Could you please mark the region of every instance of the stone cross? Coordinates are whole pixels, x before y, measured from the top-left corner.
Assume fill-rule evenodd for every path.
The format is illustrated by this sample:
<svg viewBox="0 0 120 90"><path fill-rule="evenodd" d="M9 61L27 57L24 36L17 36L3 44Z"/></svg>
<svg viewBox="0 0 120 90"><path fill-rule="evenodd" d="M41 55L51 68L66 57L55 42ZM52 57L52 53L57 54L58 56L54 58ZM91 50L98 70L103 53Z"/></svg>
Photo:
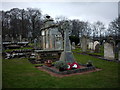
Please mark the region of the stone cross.
<svg viewBox="0 0 120 90"><path fill-rule="evenodd" d="M60 60L63 60L68 63L72 63L76 61L75 60L72 52L71 51L71 46L69 38L69 30L67 29L65 29L64 34L64 51L61 53Z"/></svg>
<svg viewBox="0 0 120 90"><path fill-rule="evenodd" d="M69 38L69 31L66 29L64 32L64 51L67 52L65 51L70 52L71 52L71 46Z"/></svg>

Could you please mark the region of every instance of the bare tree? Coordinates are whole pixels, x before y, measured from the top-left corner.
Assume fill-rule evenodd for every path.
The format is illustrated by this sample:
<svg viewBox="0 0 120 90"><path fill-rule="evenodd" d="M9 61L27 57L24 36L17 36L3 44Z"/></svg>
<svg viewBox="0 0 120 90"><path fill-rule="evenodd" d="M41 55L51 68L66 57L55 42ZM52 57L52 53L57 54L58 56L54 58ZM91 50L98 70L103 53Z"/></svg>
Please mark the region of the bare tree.
<svg viewBox="0 0 120 90"><path fill-rule="evenodd" d="M40 29L40 25L41 11L38 9L34 9L36 8L32 9L34 8L27 8L28 12L28 16L30 24L29 27L33 33L33 36L34 38L38 36L39 35L41 34L39 33L38 33Z"/></svg>
<svg viewBox="0 0 120 90"><path fill-rule="evenodd" d="M114 36L116 38L114 39L119 39L120 37L120 16L111 22L110 23L108 29L109 35Z"/></svg>
<svg viewBox="0 0 120 90"><path fill-rule="evenodd" d="M96 37L96 39L101 41L102 33L104 32L105 28L104 24L102 22L98 21L94 23L93 23L92 27L93 33L93 38L95 39Z"/></svg>

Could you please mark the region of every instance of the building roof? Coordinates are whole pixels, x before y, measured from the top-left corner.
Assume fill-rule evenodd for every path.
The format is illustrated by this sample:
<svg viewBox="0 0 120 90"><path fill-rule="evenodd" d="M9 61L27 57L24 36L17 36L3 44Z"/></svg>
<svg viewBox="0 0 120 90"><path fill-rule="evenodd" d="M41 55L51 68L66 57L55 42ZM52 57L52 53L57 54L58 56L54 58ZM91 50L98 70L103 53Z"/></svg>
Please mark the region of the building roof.
<svg viewBox="0 0 120 90"><path fill-rule="evenodd" d="M45 29L58 27L58 24L54 24L52 25L51 25L47 27L41 28L41 30L45 30Z"/></svg>

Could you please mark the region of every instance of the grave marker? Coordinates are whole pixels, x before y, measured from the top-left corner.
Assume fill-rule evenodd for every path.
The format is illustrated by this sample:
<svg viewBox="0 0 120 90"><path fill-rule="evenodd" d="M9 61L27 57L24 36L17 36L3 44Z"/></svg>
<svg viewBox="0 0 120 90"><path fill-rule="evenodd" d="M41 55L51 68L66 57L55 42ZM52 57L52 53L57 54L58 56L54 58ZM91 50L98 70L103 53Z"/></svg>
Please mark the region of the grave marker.
<svg viewBox="0 0 120 90"><path fill-rule="evenodd" d="M105 44L104 42L104 58L107 59L114 60L115 57L113 49L113 45L110 43L106 42Z"/></svg>
<svg viewBox="0 0 120 90"><path fill-rule="evenodd" d="M67 63L71 63L75 62L75 60L72 52L71 51L71 46L69 38L69 32L67 28L64 32L64 51L61 53L60 60L63 60L67 62Z"/></svg>
<svg viewBox="0 0 120 90"><path fill-rule="evenodd" d="M87 38L88 37L84 36L82 38L82 42L81 40L82 44L81 42L82 51L85 52L86 52L87 48Z"/></svg>
<svg viewBox="0 0 120 90"><path fill-rule="evenodd" d="M75 42L72 42L72 49L75 49Z"/></svg>

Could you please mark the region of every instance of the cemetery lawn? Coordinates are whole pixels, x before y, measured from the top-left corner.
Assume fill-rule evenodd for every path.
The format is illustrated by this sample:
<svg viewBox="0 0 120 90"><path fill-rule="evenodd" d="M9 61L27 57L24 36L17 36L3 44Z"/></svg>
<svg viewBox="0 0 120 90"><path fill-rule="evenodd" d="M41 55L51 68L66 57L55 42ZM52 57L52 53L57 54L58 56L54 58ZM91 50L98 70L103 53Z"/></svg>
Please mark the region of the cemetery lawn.
<svg viewBox="0 0 120 90"><path fill-rule="evenodd" d="M91 60L95 66L102 69L102 70L97 72L93 72L88 74L77 75L65 77L61 78L52 76L45 72L41 71L34 67L34 65L30 63L27 59L28 58L10 59L3 59L2 62L2 84L3 88L117 88L119 87L118 78L118 63L114 62L111 62L95 58L91 56L86 55L82 55L74 53L74 55L77 61L84 64L89 60Z"/></svg>
<svg viewBox="0 0 120 90"><path fill-rule="evenodd" d="M23 48L15 49L7 49L2 52L9 52L15 50L19 50L30 49L34 49L31 47L21 47Z"/></svg>

